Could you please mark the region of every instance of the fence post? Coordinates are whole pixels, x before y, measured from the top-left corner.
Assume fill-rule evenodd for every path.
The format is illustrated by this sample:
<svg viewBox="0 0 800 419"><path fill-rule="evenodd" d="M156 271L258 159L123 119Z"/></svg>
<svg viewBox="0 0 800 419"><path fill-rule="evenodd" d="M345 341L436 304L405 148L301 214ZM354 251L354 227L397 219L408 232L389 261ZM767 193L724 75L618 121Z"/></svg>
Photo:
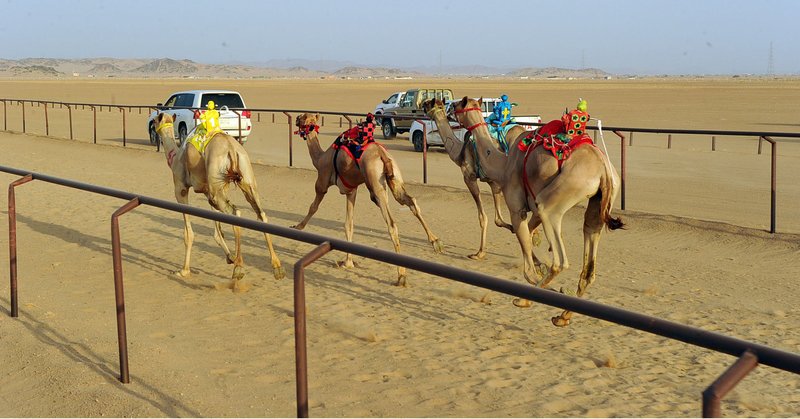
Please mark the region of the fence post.
<svg viewBox="0 0 800 419"><path fill-rule="evenodd" d="M308 389L307 356L306 310L304 268L317 260L332 250L331 242L325 241L297 261L294 266L294 309L296 376L297 418L308 418Z"/></svg>
<svg viewBox="0 0 800 419"><path fill-rule="evenodd" d="M118 337L118 342L120 366L120 381L125 384L130 383L128 364L127 341L123 279L119 225L119 217L140 205L138 197L131 200L113 213L111 219L112 255L116 308L116 313Z"/></svg>
<svg viewBox="0 0 800 419"><path fill-rule="evenodd" d="M625 139L624 135L617 131L613 132L620 137L621 153L620 157L621 161L621 174L620 172L621 180L621 210L626 210L626 154Z"/></svg>
<svg viewBox="0 0 800 419"><path fill-rule="evenodd" d="M16 217L15 194L15 187L33 180L32 174L29 174L11 183L8 190L8 208L9 230L9 247L10 287L11 313L11 317L18 317L17 278L17 263L16 240Z"/></svg>
<svg viewBox="0 0 800 419"><path fill-rule="evenodd" d="M22 119L23 133L26 133L26 119L25 106L25 102L23 101L21 102L22 108Z"/></svg>
<svg viewBox="0 0 800 419"><path fill-rule="evenodd" d="M737 361L733 364L716 380L702 393L703 398L702 403L702 415L704 418L713 417L721 417L721 412L720 403L722 398L758 365L758 358L752 351L746 350Z"/></svg>
<svg viewBox="0 0 800 419"><path fill-rule="evenodd" d="M241 144L242 142L242 112L244 111L239 111L238 116L238 130L239 138L238 140Z"/></svg>
<svg viewBox="0 0 800 419"><path fill-rule="evenodd" d="M45 122L46 128L46 136L49 136L49 122L48 113L47 102L42 102L42 103L44 107Z"/></svg>
<svg viewBox="0 0 800 419"><path fill-rule="evenodd" d="M289 150L289 167L292 167L293 163L293 148L292 141L293 143L292 132L293 134L292 128L291 115L287 112L283 112L287 117L288 124L288 128Z"/></svg>
<svg viewBox="0 0 800 419"><path fill-rule="evenodd" d="M633 146L633 134L635 134L631 131L630 133L629 131L629 146Z"/></svg>
<svg viewBox="0 0 800 419"><path fill-rule="evenodd" d="M711 143L712 147L712 151L716 151L716 137L714 136L712 136L712 140Z"/></svg>
<svg viewBox="0 0 800 419"><path fill-rule="evenodd" d="M122 116L122 124L123 142L123 146L126 147L126 116L125 109L121 107L119 107L120 112L121 110Z"/></svg>
<svg viewBox="0 0 800 419"><path fill-rule="evenodd" d="M344 118L348 121L349 127L350 128L352 128L352 122L351 118L347 115L343 115Z"/></svg>
<svg viewBox="0 0 800 419"><path fill-rule="evenodd" d="M762 136L762 138L771 144L771 193L770 216L770 233L776 233L776 210L777 206L776 202L777 194L777 142L769 137Z"/></svg>
<svg viewBox="0 0 800 419"><path fill-rule="evenodd" d="M672 134L669 134L668 137L668 149L671 149L672 143Z"/></svg>
<svg viewBox="0 0 800 419"><path fill-rule="evenodd" d="M762 147L763 137L759 137L758 142L758 154L761 155L762 153Z"/></svg>
<svg viewBox="0 0 800 419"><path fill-rule="evenodd" d="M424 121L420 120L415 120L422 126L423 138L423 148L422 152L423 158L423 183L427 185L427 129Z"/></svg>
<svg viewBox="0 0 800 419"><path fill-rule="evenodd" d="M8 130L7 125L7 104L5 100L3 100L4 114L4 131L6 131Z"/></svg>
<svg viewBox="0 0 800 419"><path fill-rule="evenodd" d="M96 108L92 105L90 105L91 108L93 112L93 133L94 131L93 137L93 141L95 145L97 142L97 126L96 117L97 117L96 113Z"/></svg>
<svg viewBox="0 0 800 419"><path fill-rule="evenodd" d="M69 117L68 115L69 121L69 125L70 139L73 140L73 128L72 113L72 109L71 105L66 105L68 109L68 111Z"/></svg>

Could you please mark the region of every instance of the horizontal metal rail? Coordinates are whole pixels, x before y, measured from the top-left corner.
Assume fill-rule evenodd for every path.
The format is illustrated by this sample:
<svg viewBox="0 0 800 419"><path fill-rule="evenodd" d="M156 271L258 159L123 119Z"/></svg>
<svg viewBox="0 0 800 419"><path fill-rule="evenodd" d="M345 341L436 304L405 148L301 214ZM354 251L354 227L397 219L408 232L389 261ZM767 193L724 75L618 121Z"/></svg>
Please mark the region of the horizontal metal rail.
<svg viewBox="0 0 800 419"><path fill-rule="evenodd" d="M534 287L530 285L412 257L360 244L254 220L216 212L147 196L10 167L0 166L0 172L31 177L32 179L130 201L137 199L139 204L169 210L279 236L293 240L315 245L329 242L332 249L400 266L453 280L582 314L738 357L748 349L758 356L759 363L790 372L800 374L800 355L717 333L622 309Z"/></svg>
<svg viewBox="0 0 800 419"><path fill-rule="evenodd" d="M708 135L731 136L744 136L757 138L761 137L800 138L800 133L761 131L715 130L704 129L700 130L678 129L668 128L647 128L604 126L604 130L644 133L669 134ZM15 103L46 104L65 106L78 106L106 108L156 109L166 112L171 109L203 110L203 108L173 106L168 108L162 106L148 105L127 105L53 101L26 99L0 98L0 102L13 104ZM305 113L317 113L321 115L330 115L366 117L366 113L301 109L253 108L228 108L233 111L244 111L272 113L288 113L292 114ZM431 120L426 115L409 116L391 115L381 117L412 120ZM516 122L521 125L541 126L545 123L538 123ZM591 130L597 130L598 126L586 126Z"/></svg>

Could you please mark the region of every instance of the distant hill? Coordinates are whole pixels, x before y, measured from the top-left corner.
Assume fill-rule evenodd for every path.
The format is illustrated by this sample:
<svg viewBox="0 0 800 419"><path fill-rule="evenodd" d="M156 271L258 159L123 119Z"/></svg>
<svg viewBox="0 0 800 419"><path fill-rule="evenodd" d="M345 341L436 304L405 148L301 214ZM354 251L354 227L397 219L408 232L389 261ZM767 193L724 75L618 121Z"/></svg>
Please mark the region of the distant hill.
<svg viewBox="0 0 800 419"><path fill-rule="evenodd" d="M611 74L601 70L592 68L584 69L570 69L551 67L547 67L545 68L525 68L516 70L509 73L508 75L514 77L547 78L601 78L612 75Z"/></svg>
<svg viewBox="0 0 800 419"><path fill-rule="evenodd" d="M602 78L612 75L600 69L569 69L552 67L515 69L491 67L483 65L447 66L433 66L401 68L359 65L348 61L291 59L244 63L210 64L200 63L186 59L160 58L140 58L122 59L106 57L72 59L48 58L28 58L17 60L0 58L0 77L21 77L44 78L74 77L183 78L358 78L439 77L462 76L533 78Z"/></svg>
<svg viewBox="0 0 800 419"><path fill-rule="evenodd" d="M404 70L393 68L385 68L379 67L375 68L371 67L348 66L340 69L332 73L334 76L347 77L354 77L358 78L367 77L388 77L403 76L420 75L416 71Z"/></svg>
<svg viewBox="0 0 800 419"><path fill-rule="evenodd" d="M26 66L13 66L8 69L9 72L15 76L32 77L50 77L63 75L52 67L40 65L30 65Z"/></svg>
<svg viewBox="0 0 800 419"><path fill-rule="evenodd" d="M192 60L183 60L179 61L167 58L152 60L151 62L130 70L133 72L141 73L170 74L192 74L197 72L198 68Z"/></svg>

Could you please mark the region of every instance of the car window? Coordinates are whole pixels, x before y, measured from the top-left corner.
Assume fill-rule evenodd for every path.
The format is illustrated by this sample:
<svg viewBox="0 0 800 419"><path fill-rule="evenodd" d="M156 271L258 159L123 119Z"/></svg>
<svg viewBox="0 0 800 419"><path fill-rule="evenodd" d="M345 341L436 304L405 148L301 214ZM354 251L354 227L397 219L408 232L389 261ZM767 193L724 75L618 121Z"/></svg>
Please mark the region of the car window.
<svg viewBox="0 0 800 419"><path fill-rule="evenodd" d="M442 100L446 101L447 100L453 100L453 96L452 91L448 90L444 90L442 93Z"/></svg>
<svg viewBox="0 0 800 419"><path fill-rule="evenodd" d="M391 103L395 103L397 100L398 96L399 95L395 94L391 96L387 99L387 102L391 104Z"/></svg>
<svg viewBox="0 0 800 419"><path fill-rule="evenodd" d="M165 107L169 108L177 105L175 105L178 95L173 95L164 103L164 107Z"/></svg>
<svg viewBox="0 0 800 419"><path fill-rule="evenodd" d="M208 101L214 101L216 108L218 109L225 105L229 108L245 108L241 97L236 93L207 93L202 95L200 106L206 108Z"/></svg>
<svg viewBox="0 0 800 419"><path fill-rule="evenodd" d="M179 107L190 107L193 105L193 101L194 95L192 94L180 94L177 98L176 102L174 106Z"/></svg>
<svg viewBox="0 0 800 419"><path fill-rule="evenodd" d="M402 105L402 107L410 107L413 105L412 104L416 103L417 92L411 92L407 93L403 100Z"/></svg>

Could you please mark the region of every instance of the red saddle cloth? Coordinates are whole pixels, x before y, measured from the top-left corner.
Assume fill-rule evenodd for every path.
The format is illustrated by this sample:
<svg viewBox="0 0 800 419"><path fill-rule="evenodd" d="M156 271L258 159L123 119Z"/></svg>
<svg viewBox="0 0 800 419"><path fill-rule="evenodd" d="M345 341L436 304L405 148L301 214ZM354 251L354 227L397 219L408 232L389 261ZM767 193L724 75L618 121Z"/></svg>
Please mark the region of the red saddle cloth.
<svg viewBox="0 0 800 419"><path fill-rule="evenodd" d="M336 139L332 145L333 148L343 150L355 160L357 165L359 164L364 150L370 145L374 143L374 123L366 123L360 124L344 132Z"/></svg>
<svg viewBox="0 0 800 419"><path fill-rule="evenodd" d="M557 160L560 168L564 160L568 159L572 152L577 148L585 144L594 145L592 138L586 134L574 135L571 136L565 132L565 126L563 120L553 120L536 130L528 133L518 144L519 149L526 153L526 159L532 150L540 146L550 151Z"/></svg>

